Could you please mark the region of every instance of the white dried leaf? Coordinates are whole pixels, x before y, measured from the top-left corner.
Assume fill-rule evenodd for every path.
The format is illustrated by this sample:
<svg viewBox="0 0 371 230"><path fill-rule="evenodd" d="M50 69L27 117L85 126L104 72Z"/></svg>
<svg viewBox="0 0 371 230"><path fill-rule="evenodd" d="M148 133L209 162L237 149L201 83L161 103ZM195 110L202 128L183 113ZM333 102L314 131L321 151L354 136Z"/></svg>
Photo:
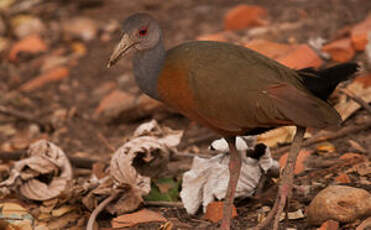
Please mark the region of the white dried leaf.
<svg viewBox="0 0 371 230"><path fill-rule="evenodd" d="M46 200L54 198L65 192L68 187L68 185L72 179L72 168L70 163L64 152L58 147L52 143L45 140L41 140L31 144L27 152L28 158L16 162L10 173L10 175L8 179L0 184L0 186L14 186L18 178L20 182L19 189L22 195L33 200ZM45 184L45 183L34 178L44 174L52 174L54 176L49 184Z"/></svg>
<svg viewBox="0 0 371 230"><path fill-rule="evenodd" d="M133 137L146 136L154 136L158 137L158 141L163 144L164 144L169 147L173 147L178 146L180 142L183 135L183 131L173 130L169 128L165 127L164 128L160 127L157 121L155 120L151 120L151 121L144 123L137 127L137 128L134 133Z"/></svg>
<svg viewBox="0 0 371 230"><path fill-rule="evenodd" d="M254 146L256 141L256 137L254 136L239 136L237 137L236 138L236 147L238 151L245 151L251 147L248 146ZM213 141L208 149L220 151L225 153L229 151L228 143L227 142L224 138L220 138L220 139Z"/></svg>
<svg viewBox="0 0 371 230"><path fill-rule="evenodd" d="M147 135L150 135L156 132L159 132L160 128L160 127L157 121L155 120L151 120L151 121L144 123L138 126L134 132L133 136L136 137Z"/></svg>
<svg viewBox="0 0 371 230"><path fill-rule="evenodd" d="M215 197L220 200L225 198L229 179L229 170L228 165L230 157L224 154L219 154L209 159L197 157L194 158L191 170L190 170L184 174L182 188L180 195L187 212L194 215L202 203L204 213L208 204L214 201ZM262 157L258 160L246 156L245 151L253 147L245 142L246 146L241 143L237 146L240 151L242 161L241 174L237 185L235 197L245 197L250 196L254 193L262 175L262 168L265 172L272 167L279 168L279 163L271 158L269 147L266 148L266 151ZM227 151L224 141L218 139L217 142L213 142L214 148L219 150L223 149ZM243 137L239 140L243 141Z"/></svg>

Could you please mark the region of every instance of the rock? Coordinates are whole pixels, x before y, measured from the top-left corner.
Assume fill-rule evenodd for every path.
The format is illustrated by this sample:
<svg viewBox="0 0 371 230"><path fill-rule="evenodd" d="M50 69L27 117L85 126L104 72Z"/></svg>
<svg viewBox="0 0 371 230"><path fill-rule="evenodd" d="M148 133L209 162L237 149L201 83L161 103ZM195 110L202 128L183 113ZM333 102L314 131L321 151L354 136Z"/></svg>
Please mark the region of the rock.
<svg viewBox="0 0 371 230"><path fill-rule="evenodd" d="M321 227L316 230L338 230L339 227L339 223L337 221L331 220L329 220L325 222L321 225Z"/></svg>
<svg viewBox="0 0 371 230"><path fill-rule="evenodd" d="M330 55L334 61L339 62L345 62L349 61L354 57L355 53L351 40L348 38L343 38L345 39L338 40L330 43L322 47L322 51L326 53L331 54Z"/></svg>
<svg viewBox="0 0 371 230"><path fill-rule="evenodd" d="M363 189L355 188L347 186L337 185L331 185L326 188L317 194L310 204L307 210L307 217L308 223L314 225L318 225L328 220L335 220L342 223L347 223L352 222L359 218L366 216L371 215L371 194Z"/></svg>
<svg viewBox="0 0 371 230"><path fill-rule="evenodd" d="M371 30L371 14L369 14L367 18L365 20L358 24L353 27L351 31L351 38L353 46L356 51L361 51L365 50L366 46L368 42L368 34Z"/></svg>
<svg viewBox="0 0 371 230"><path fill-rule="evenodd" d="M65 67L57 67L55 68L50 70L45 73L40 75L33 79L23 84L20 88L21 91L28 92L32 91L41 87L48 83L52 82L59 81L69 76L69 69Z"/></svg>
<svg viewBox="0 0 371 230"><path fill-rule="evenodd" d="M207 206L205 216L204 214L203 218L212 222L215 223L219 222L222 219L223 215L223 202L219 201L216 201L211 203ZM233 204L232 217L233 218L237 216L237 214L236 208Z"/></svg>
<svg viewBox="0 0 371 230"><path fill-rule="evenodd" d="M296 69L300 69L310 67L318 67L322 66L323 62L322 60L313 49L308 46L308 45L303 44L297 46L289 53L288 54L277 59L278 62L292 68Z"/></svg>
<svg viewBox="0 0 371 230"><path fill-rule="evenodd" d="M14 33L18 38L22 38L32 34L41 34L45 32L46 28L44 24L39 18L29 15L18 15L11 19L11 23Z"/></svg>
<svg viewBox="0 0 371 230"><path fill-rule="evenodd" d="M339 184L347 184L351 183L351 179L349 177L346 173L342 173L335 178L335 182Z"/></svg>
<svg viewBox="0 0 371 230"><path fill-rule="evenodd" d="M77 17L64 21L62 25L64 33L68 36L72 37L73 38L77 38L81 39L85 41L89 41L95 38L96 38L98 26L97 26L96 22L89 18L85 17Z"/></svg>
<svg viewBox="0 0 371 230"><path fill-rule="evenodd" d="M42 38L38 35L30 35L15 43L12 47L9 54L9 60L15 62L13 61L17 61L17 55L21 52L35 54L47 51L48 47Z"/></svg>
<svg viewBox="0 0 371 230"><path fill-rule="evenodd" d="M369 217L361 223L356 229L357 230L367 230L371 229L371 217Z"/></svg>
<svg viewBox="0 0 371 230"><path fill-rule="evenodd" d="M259 6L253 5L248 5L242 4L234 7L227 12L224 18L224 26L225 30L240 30L245 28L250 27L262 26L268 24L268 22L265 18L267 17L267 10Z"/></svg>
<svg viewBox="0 0 371 230"><path fill-rule="evenodd" d="M257 39L251 41L246 44L245 45L245 46L258 52L268 57L275 59L288 54L293 48L292 46L287 44L277 43L266 40L261 39Z"/></svg>
<svg viewBox="0 0 371 230"><path fill-rule="evenodd" d="M306 150L301 150L298 155L296 163L294 172L295 174L299 174L305 170L305 162L312 153L312 151ZM283 155L282 155L279 161L281 169L285 167L288 155L288 153L287 153Z"/></svg>

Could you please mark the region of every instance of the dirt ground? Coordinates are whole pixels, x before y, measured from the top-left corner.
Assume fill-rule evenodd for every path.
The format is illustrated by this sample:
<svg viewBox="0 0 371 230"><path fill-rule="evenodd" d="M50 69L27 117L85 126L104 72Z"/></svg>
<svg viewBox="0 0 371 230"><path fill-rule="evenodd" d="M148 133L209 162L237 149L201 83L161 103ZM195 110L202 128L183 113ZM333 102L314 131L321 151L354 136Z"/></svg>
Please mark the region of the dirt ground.
<svg viewBox="0 0 371 230"><path fill-rule="evenodd" d="M93 117L99 103L103 96L96 93L98 88L108 82L115 86L107 91L104 95L116 88L136 94L140 94L133 81L130 58L126 58L110 69L106 69L106 63L120 35L120 31L115 31L109 40L103 41L98 33L97 38L84 43L87 52L71 66L69 76L61 81L48 84L32 92L22 92L18 90L22 84L38 75L39 57L21 57L21 61L14 63L2 60L0 67L0 103L11 108L31 115L41 122L53 122L53 129L39 127L35 135L29 137L30 126L35 127L35 123L19 120L5 115L0 117L0 124L12 124L17 132L12 135L0 135L1 152L23 152L32 141L45 137L52 141L70 155L108 163L113 150L121 146L139 124L154 117L162 124L177 129L185 129L185 136L182 141L181 149L206 148L210 140L217 137L204 128L174 113L166 113L152 114L142 117L138 120L124 121L118 119L108 122ZM74 16L86 16L91 18L102 27L114 20L120 22L133 13L141 11L149 12L160 21L163 28L166 46L168 48L201 35L223 31L223 17L228 9L242 2L259 5L268 9L270 24L290 23L305 21L300 27L277 34L270 34L268 39L278 42L291 43L307 43L310 38L320 37L331 40L337 35L339 30L361 21L371 11L371 0L287 0L275 1L265 0L237 1L215 0L176 0L170 1L148 0L127 1L115 0L76 0L74 1L52 1L35 7L32 12L46 22L53 21L60 23ZM344 136L331 142L336 150L330 154L315 153L308 170L296 177L295 184L302 185L317 183L308 196L304 196L299 192L295 192L290 204L290 210L305 209L316 194L329 184L333 184L336 176L353 166L339 163L338 159L343 153L358 152L370 159L371 147L371 128L360 132ZM233 229L247 229L258 224L257 211L264 205L272 206L275 196L275 186L269 188L263 200L245 199L237 202L238 217L233 220ZM166 218L179 220L178 229L214 229L218 226L202 219L201 211L195 216L188 215L183 208L171 207L151 207L150 208L163 214ZM71 52L71 42L75 41L60 39L50 40L50 49L55 51L61 48L65 52ZM344 123L344 126L353 125L370 116L366 111L360 110ZM289 220L289 226L298 229L317 229L306 223L305 219ZM371 192L371 184L362 184L356 174L350 174L351 181L348 185L365 189ZM100 226L108 228L112 215L103 212L98 219ZM160 224L142 224L133 229L159 229ZM354 223L341 225L340 229L355 229L361 220ZM363 153L350 144L348 140L355 140L364 148ZM246 29L235 33L236 38L246 39ZM355 61L365 61L365 55L361 53L356 56ZM67 116L61 120L58 112ZM316 146L312 145L307 148L315 150ZM273 157L279 159L280 153Z"/></svg>

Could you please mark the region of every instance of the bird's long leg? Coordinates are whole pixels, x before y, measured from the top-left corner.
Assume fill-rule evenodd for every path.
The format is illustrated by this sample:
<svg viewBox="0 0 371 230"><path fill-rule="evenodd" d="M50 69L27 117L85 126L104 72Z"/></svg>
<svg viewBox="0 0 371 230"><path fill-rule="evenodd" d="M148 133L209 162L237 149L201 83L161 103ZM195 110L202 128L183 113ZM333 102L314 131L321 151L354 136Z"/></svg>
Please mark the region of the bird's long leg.
<svg viewBox="0 0 371 230"><path fill-rule="evenodd" d="M287 203L287 199L291 197L293 184L294 174L294 170L296 162L297 157L299 153L301 144L302 144L304 138L305 128L303 127L297 126L297 130L289 153L286 165L280 176L281 180L280 181L280 185L277 198L273 207L271 211L266 218L262 223L255 227L255 230L260 230L264 228L271 223L274 218L273 226L273 230L278 230L281 214L284 208Z"/></svg>
<svg viewBox="0 0 371 230"><path fill-rule="evenodd" d="M224 230L229 230L230 228L232 216L233 204L234 197L238 180L240 175L241 165L241 158L240 154L237 150L235 144L235 137L230 137L228 138L224 138L227 140L229 147L230 153L229 172L230 174L228 187L225 199L223 211L223 217L221 225L221 229Z"/></svg>

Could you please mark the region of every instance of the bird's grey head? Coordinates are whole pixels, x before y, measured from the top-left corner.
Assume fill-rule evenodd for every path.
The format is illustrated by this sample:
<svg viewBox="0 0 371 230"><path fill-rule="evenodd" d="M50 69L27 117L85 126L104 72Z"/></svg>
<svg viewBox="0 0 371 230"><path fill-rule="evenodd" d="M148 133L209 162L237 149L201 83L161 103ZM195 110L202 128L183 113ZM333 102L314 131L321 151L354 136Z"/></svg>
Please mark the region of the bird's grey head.
<svg viewBox="0 0 371 230"><path fill-rule="evenodd" d="M128 17L124 22L122 28L123 34L120 41L117 45L111 57L107 66L109 67L116 63L119 59L121 57L126 54L129 50L133 50L134 52L143 51L150 49L156 46L161 40L161 29L159 25L153 17L145 13L138 13Z"/></svg>

